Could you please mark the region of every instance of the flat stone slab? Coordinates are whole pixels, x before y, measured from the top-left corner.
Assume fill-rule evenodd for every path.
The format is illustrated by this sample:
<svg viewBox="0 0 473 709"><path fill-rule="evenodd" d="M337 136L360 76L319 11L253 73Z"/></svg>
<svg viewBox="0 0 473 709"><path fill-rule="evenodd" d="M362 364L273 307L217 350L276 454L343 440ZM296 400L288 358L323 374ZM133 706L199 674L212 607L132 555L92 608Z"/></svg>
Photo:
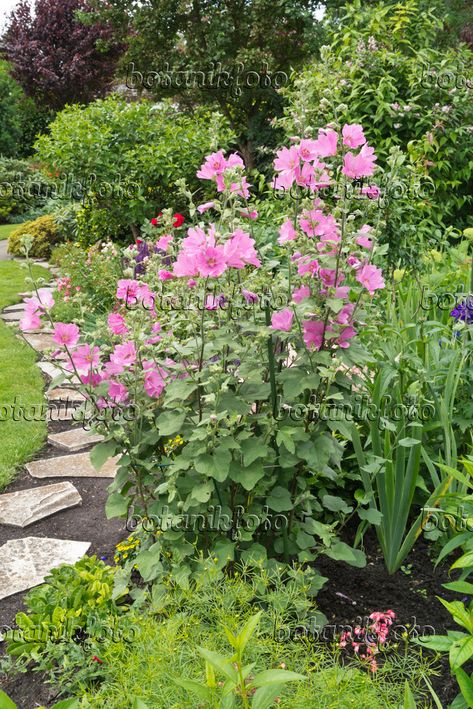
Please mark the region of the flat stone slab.
<svg viewBox="0 0 473 709"><path fill-rule="evenodd" d="M19 303L6 307L3 312L8 313L6 312L11 312L24 311L25 309L25 304L23 303Z"/></svg>
<svg viewBox="0 0 473 709"><path fill-rule="evenodd" d="M113 458L108 460L99 471L95 470L90 461L89 453L85 452L34 461L29 463L25 466L31 476L37 478L80 477L114 478L117 468L116 466L117 458Z"/></svg>
<svg viewBox="0 0 473 709"><path fill-rule="evenodd" d="M50 516L59 511L81 504L82 498L73 484L67 481L0 495L0 524L17 526L23 528L39 520Z"/></svg>
<svg viewBox="0 0 473 709"><path fill-rule="evenodd" d="M0 547L0 599L22 592L41 584L50 571L64 563L73 564L85 555L90 546L90 542L86 542L38 537L29 537L22 539L10 540Z"/></svg>
<svg viewBox="0 0 473 709"><path fill-rule="evenodd" d="M60 433L48 435L48 442L56 447L64 449L70 453L81 450L89 445L97 443L103 440L103 436L97 434L93 434L81 428L76 428Z"/></svg>
<svg viewBox="0 0 473 709"><path fill-rule="evenodd" d="M81 422L83 419L83 415L78 413L81 405L80 403L69 400L67 401L62 401L48 402L47 414L46 419L49 422L66 421Z"/></svg>
<svg viewBox="0 0 473 709"><path fill-rule="evenodd" d="M0 316L3 321L8 322L19 322L23 316L23 313L19 311L14 311L16 312L3 312Z"/></svg>
<svg viewBox="0 0 473 709"><path fill-rule="evenodd" d="M54 379L60 375L64 377L71 377L61 384L63 387L71 385L72 386L76 385L81 383L76 375L70 376L70 373L64 371L50 362L46 361L40 361L36 363L43 373L50 377L52 379Z"/></svg>
<svg viewBox="0 0 473 709"><path fill-rule="evenodd" d="M34 350L41 352L45 352L49 350L56 350L60 347L55 343L51 334L43 333L38 334L24 334L23 337Z"/></svg>
<svg viewBox="0 0 473 709"><path fill-rule="evenodd" d="M81 393L72 389L64 387L57 387L47 392L47 397L49 401L58 401L80 403L84 402L87 398Z"/></svg>

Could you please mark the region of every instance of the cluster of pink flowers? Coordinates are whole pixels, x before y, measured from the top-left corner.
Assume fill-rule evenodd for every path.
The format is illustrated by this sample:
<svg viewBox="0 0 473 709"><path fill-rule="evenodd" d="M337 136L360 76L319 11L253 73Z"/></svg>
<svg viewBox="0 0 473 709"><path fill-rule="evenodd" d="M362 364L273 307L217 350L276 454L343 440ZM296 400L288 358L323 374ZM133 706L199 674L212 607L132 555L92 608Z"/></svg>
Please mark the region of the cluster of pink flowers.
<svg viewBox="0 0 473 709"><path fill-rule="evenodd" d="M344 236L336 218L327 212L324 202L318 197L294 219L286 219L280 228L278 243L292 250L291 260L295 265L301 282L295 285L292 295L293 302L297 304L310 297L347 301L329 311L322 305L322 314L310 313L301 323L304 342L308 349L320 350L327 341L342 348L349 348L350 341L357 333L353 323L355 307L352 301L359 298L356 293L350 298L353 287L359 284L372 296L377 290L385 287L381 269L370 263L374 243L371 235L372 227L366 224L356 231ZM351 179L370 176L374 173L376 157L373 149L367 145L362 127L357 124L346 124L340 134L332 128L320 129L317 140L303 139L296 145L278 151L274 164L277 174L274 185L278 189L289 189L295 183L315 191L331 184L330 167L325 159L335 157L342 150L342 174ZM274 330L289 332L293 328L294 311L289 307L272 315L272 326ZM378 191L366 188L367 197L375 196ZM346 247L348 243L351 251L346 255ZM351 151L361 147L357 155Z"/></svg>
<svg viewBox="0 0 473 709"><path fill-rule="evenodd" d="M29 331L39 329L41 326L41 316L42 316L51 310L55 302L50 290L46 288L41 288L37 290L37 295L26 299L25 304L25 310L19 326L22 331Z"/></svg>
<svg viewBox="0 0 473 709"><path fill-rule="evenodd" d="M241 174L236 177L235 172L240 172L244 169L244 165L243 161L239 155L235 153L230 154L228 158L225 158L223 150L208 155L196 175L201 179L215 181L218 192L223 192L228 189L231 192L248 200L249 194L249 185L245 176ZM215 203L208 203L201 206L202 210L213 207Z"/></svg>
<svg viewBox="0 0 473 709"><path fill-rule="evenodd" d="M374 612L368 617L373 622L366 627L357 626L351 631L343 631L340 636L339 647L344 649L350 647L360 659L368 661L372 672L376 672L378 668L376 660L374 656L379 652L380 647L386 644L388 637L390 628L396 616L393 610L388 610L385 612Z"/></svg>
<svg viewBox="0 0 473 709"><path fill-rule="evenodd" d="M211 277L215 278L220 276L229 268L241 269L248 265L259 267L261 263L256 252L254 239L247 233L240 229L235 230L223 243L218 243L215 227L211 225L206 233L201 227L191 228L187 231L188 235L181 243L181 249L173 266L173 275L177 277L190 277L199 276L203 278Z"/></svg>
<svg viewBox="0 0 473 709"><path fill-rule="evenodd" d="M342 173L348 178L357 179L370 176L374 173L376 157L374 149L367 144L362 127L358 124L346 124L342 130L342 137L332 128L319 129L318 139L302 139L298 145L280 149L274 162L274 167L277 173L274 183L276 189L289 190L294 183L314 191L330 185L331 180L327 163L319 159L335 156L338 150L340 137L345 148L355 149L361 146L361 150L356 154L350 151L344 152Z"/></svg>

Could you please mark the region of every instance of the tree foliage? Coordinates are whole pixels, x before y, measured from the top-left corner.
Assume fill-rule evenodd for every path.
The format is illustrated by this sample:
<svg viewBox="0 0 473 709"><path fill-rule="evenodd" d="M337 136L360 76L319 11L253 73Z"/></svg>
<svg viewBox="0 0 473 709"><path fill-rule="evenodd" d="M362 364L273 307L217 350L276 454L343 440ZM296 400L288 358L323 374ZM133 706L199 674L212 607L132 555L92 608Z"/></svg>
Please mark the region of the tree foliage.
<svg viewBox="0 0 473 709"><path fill-rule="evenodd" d="M288 82L291 69L296 68L318 48L322 28L313 15L318 4L315 0L249 0L195 0L191 3L183 3L178 0L148 0L138 3L127 0L112 0L105 5L97 0L92 0L101 19L112 22L121 40L127 39L128 49L122 66L130 87L148 89L155 97L176 96L181 104L191 106L198 102L218 107L226 116L239 139L239 148L249 166L253 163L255 145L271 146L274 142L274 131L270 123L271 118L281 113L282 100L277 87ZM191 86L177 86L177 72L189 72ZM167 67L174 72L170 81L163 79ZM203 72L206 80L198 79L197 72ZM136 71L144 77L142 83ZM158 80L152 72L161 74Z"/></svg>
<svg viewBox="0 0 473 709"><path fill-rule="evenodd" d="M90 9L86 0L36 0L34 10L26 0L21 0L11 15L4 37L3 53L12 66L12 75L21 84L27 95L58 110L67 103L91 100L102 92L112 78L121 47L111 41L111 31L105 22L85 23L84 14L88 15Z"/></svg>

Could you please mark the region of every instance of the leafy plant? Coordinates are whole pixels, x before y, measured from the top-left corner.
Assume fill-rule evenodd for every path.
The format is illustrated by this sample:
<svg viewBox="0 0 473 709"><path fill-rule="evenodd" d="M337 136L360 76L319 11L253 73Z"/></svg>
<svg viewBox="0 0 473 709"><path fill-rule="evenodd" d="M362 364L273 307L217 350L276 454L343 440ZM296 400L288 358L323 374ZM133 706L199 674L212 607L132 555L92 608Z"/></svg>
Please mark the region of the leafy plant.
<svg viewBox="0 0 473 709"><path fill-rule="evenodd" d="M8 250L11 255L21 255L22 251L22 239L27 234L32 240L30 251L31 256L37 258L46 258L50 255L52 248L62 240L62 234L53 216L47 215L30 222L26 222L14 230L10 235L8 241Z"/></svg>
<svg viewBox="0 0 473 709"><path fill-rule="evenodd" d="M283 685L289 682L305 680L303 675L282 669L274 669L264 670L253 676L254 663L244 665L243 660L244 651L257 628L262 614L261 610L248 620L238 634L232 633L230 629L224 627L227 638L234 650L234 654L229 658L204 648L198 648L198 652L205 659L207 683L204 685L188 679L178 678L173 679L176 683L194 694L199 698L213 703L216 708L227 709L236 705L235 698L239 698L244 709L265 709L274 705L274 701L281 691ZM215 674L225 677L225 683L219 692Z"/></svg>
<svg viewBox="0 0 473 709"><path fill-rule="evenodd" d="M78 709L80 705L79 699L67 699L58 702L49 708L52 709ZM2 709L18 709L17 705L7 696L7 694L0 689L0 701ZM43 706L37 709L47 709Z"/></svg>

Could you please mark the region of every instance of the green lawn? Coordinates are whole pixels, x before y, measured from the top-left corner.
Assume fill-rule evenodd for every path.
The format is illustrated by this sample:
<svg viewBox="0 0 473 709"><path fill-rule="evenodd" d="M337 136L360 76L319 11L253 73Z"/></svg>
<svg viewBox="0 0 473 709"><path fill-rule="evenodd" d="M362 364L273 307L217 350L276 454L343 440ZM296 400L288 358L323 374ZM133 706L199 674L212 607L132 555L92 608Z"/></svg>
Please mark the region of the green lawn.
<svg viewBox="0 0 473 709"><path fill-rule="evenodd" d="M0 321L0 489L4 488L13 478L17 467L23 463L37 450L42 446L46 436L46 422L40 421L13 420L11 408L15 401L21 405L41 404L44 400L44 382L40 369L35 366L36 354L28 345L15 336L14 330ZM31 289L25 282L26 273L16 261L0 262L0 311L6 306L19 302L18 292ZM49 277L45 269L34 267L34 278L44 276Z"/></svg>
<svg viewBox="0 0 473 709"><path fill-rule="evenodd" d="M0 241L8 238L11 232L19 226L18 224L2 224L4 225L0 225Z"/></svg>

